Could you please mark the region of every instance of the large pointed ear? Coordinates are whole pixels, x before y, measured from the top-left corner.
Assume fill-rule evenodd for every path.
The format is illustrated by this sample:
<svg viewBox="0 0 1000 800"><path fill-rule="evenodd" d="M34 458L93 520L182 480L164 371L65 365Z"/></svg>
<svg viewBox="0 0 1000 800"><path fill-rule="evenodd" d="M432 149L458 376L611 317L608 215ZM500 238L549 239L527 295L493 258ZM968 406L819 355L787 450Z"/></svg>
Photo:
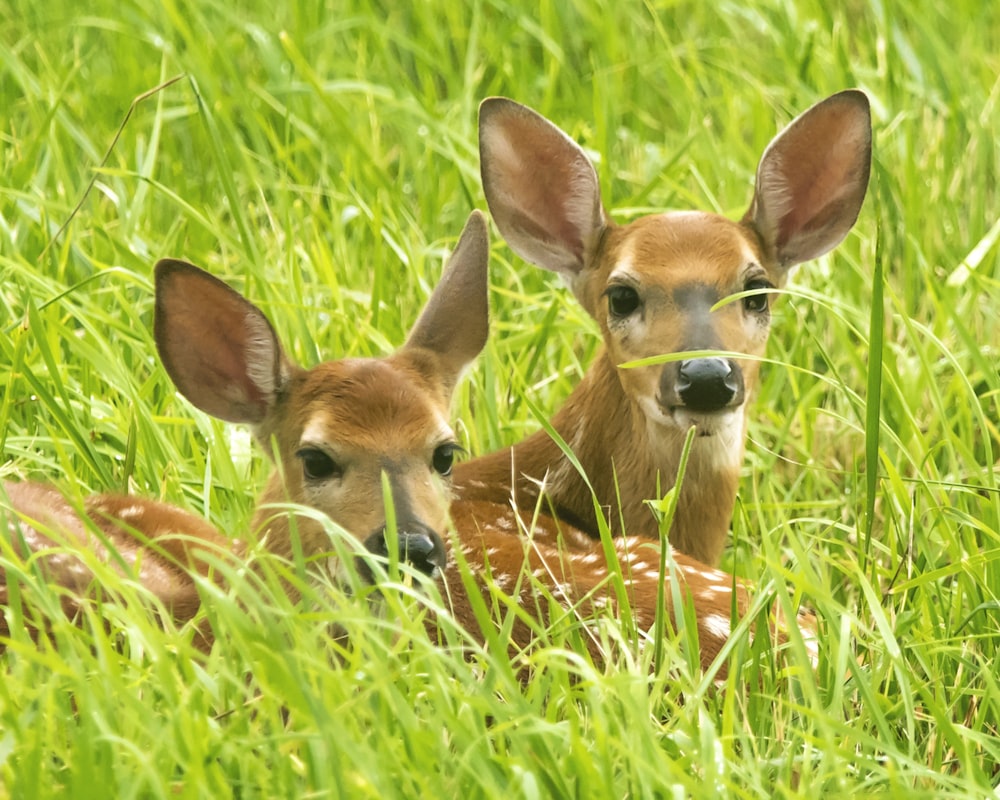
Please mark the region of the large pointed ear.
<svg viewBox="0 0 1000 800"><path fill-rule="evenodd" d="M445 271L408 337L405 348L420 348L434 353L444 373L440 376L450 390L457 381L461 372L481 351L485 345L489 330L488 277L489 244L487 224L483 214L477 210L471 213Z"/></svg>
<svg viewBox="0 0 1000 800"><path fill-rule="evenodd" d="M866 94L857 90L847 90L821 101L798 117L769 144L758 166L754 198L744 220L760 233L769 260L785 270L795 264L821 256L841 242L856 220L866 193L870 170L872 137L869 104Z"/></svg>
<svg viewBox="0 0 1000 800"><path fill-rule="evenodd" d="M506 98L493 97L482 101L479 113L479 135L482 181L491 214L505 240L518 255L535 265L564 274L571 279L585 267L591 250L607 224L595 170L583 150L556 126L532 110Z"/></svg>
<svg viewBox="0 0 1000 800"><path fill-rule="evenodd" d="M293 369L285 357L272 326L260 310L223 282L191 264L179 260L163 259L155 267L155 302L154 337L163 364L179 391L194 405L207 413L229 422L258 424L264 420Z"/></svg>

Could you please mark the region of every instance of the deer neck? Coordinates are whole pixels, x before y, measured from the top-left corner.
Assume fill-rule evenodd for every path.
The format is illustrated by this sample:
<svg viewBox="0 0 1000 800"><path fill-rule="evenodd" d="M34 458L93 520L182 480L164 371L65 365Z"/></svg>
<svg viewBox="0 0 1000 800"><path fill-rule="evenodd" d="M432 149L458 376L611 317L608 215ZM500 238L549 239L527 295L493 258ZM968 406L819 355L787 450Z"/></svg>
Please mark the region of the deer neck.
<svg viewBox="0 0 1000 800"><path fill-rule="evenodd" d="M639 405L625 393L615 366L603 350L583 379L552 420L552 426L573 453L590 482L590 487L558 444L546 431L540 431L510 448L463 464L456 470L455 483L458 500L513 501L522 512L532 513L537 505L543 513L551 513L593 535L599 535L593 497L599 500L601 513L614 535L659 537L659 523L645 501L663 496L676 483L687 431L649 421ZM745 421L742 414L727 435L694 438L670 530L670 541L675 547L707 564L717 564L724 545L733 508L742 458Z"/></svg>

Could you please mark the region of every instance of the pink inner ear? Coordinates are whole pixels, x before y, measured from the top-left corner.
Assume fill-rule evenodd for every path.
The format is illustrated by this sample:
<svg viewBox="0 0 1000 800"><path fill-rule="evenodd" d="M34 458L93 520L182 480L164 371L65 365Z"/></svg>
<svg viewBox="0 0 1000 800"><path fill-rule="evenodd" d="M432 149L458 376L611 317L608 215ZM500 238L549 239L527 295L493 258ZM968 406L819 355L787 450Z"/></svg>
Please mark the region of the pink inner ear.
<svg viewBox="0 0 1000 800"><path fill-rule="evenodd" d="M827 147L824 158L823 142L816 144L807 138L792 155L798 160L798 167L788 176L795 202L782 227L794 230L806 228L810 219L816 218L813 227L824 224L825 210L837 208L857 190L858 152L862 145L851 126L845 121L832 120L830 129L825 138Z"/></svg>
<svg viewBox="0 0 1000 800"><path fill-rule="evenodd" d="M261 312L226 285L201 271L176 270L165 274L158 284L156 330L157 344L165 367L181 393L200 409L221 419L232 422L258 423L265 417L275 392L280 368L281 352L271 326Z"/></svg>
<svg viewBox="0 0 1000 800"><path fill-rule="evenodd" d="M604 224L596 173L581 149L556 127L532 111L509 101L495 105L483 108L481 122L480 143L484 189L494 219L508 243L522 257L541 267L561 272L576 273L583 267L586 244Z"/></svg>
<svg viewBox="0 0 1000 800"><path fill-rule="evenodd" d="M852 99L836 96L810 110L777 137L765 153L760 165L754 203L749 213L779 263L790 265L820 256L839 244L857 218L867 187L870 159L870 121L865 106Z"/></svg>

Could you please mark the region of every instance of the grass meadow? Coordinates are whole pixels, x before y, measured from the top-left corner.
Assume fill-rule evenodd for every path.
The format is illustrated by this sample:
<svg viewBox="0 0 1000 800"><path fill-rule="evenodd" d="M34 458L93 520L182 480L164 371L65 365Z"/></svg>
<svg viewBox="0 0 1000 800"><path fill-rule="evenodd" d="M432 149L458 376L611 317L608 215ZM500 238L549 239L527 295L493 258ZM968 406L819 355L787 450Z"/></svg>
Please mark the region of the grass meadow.
<svg viewBox="0 0 1000 800"><path fill-rule="evenodd" d="M812 672L800 647L780 660L751 648L745 627L734 640L726 689L716 691L681 636L652 677L643 651L627 647L599 671L557 630L515 664L498 645L461 655L461 631L431 642L419 622L423 601L389 589L384 615L320 582L297 605L241 572L204 604L220 639L207 657L193 649L191 629L158 626L138 588L108 574L126 603L108 602L77 628L53 619L53 645L36 646L15 632L0 659L0 796L16 798L293 797L369 798L996 797L1000 774L1000 427L1000 188L1000 5L979 2L574 0L430 2L0 0L0 477L51 480L74 496L114 489L166 499L239 532L269 467L248 436L196 411L177 394L154 354L151 267L160 256L186 257L242 290L268 314L297 361L386 353L401 342L433 285L470 209L485 208L478 172L476 109L482 97L503 93L540 110L593 153L608 207L619 220L666 208L698 208L740 217L748 205L758 156L778 129L814 102L847 86L870 95L875 136L871 189L856 227L835 253L800 268L777 308L724 568L760 583L764 600L813 608L820 622L820 666ZM455 415L468 451L483 453L535 431L578 381L600 343L596 327L554 277L521 262L494 233L491 267L492 339L457 394ZM59 608L56 592L31 586L41 608ZM331 619L352 633L349 645L330 637ZM0 554L30 587L38 575ZM536 668L523 686L514 672L526 663ZM629 639L606 620L606 636Z"/></svg>

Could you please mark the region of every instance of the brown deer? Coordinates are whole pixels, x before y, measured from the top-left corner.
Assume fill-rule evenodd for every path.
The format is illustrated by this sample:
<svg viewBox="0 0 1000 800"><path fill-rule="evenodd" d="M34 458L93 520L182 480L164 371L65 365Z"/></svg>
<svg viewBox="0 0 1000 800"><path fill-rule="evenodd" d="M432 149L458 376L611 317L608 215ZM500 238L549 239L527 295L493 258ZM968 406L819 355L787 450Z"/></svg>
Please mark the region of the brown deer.
<svg viewBox="0 0 1000 800"><path fill-rule="evenodd" d="M276 513L268 504L294 501L322 512L364 541L369 552L387 554L382 478L385 474L395 504L399 556L420 572L435 576L446 563L445 532L449 497L448 477L458 446L448 422L448 404L460 372L480 352L488 335L487 230L482 214L472 214L446 272L402 349L384 359L343 359L305 370L288 360L269 321L260 310L222 282L185 261L163 260L156 265L155 338L162 362L181 393L201 410L229 422L249 424L266 451L280 461L264 492L251 529L277 557L292 558L296 543L307 558L332 550L327 528L314 518ZM82 514L54 488L32 483L7 483L4 487L10 503L6 532L16 555L37 554L50 580L82 594L93 578L73 548L90 548L105 561L135 570L135 576L180 622L192 618L201 604L190 570L207 575L206 553L244 556L245 542L224 536L204 521L170 505L133 497L98 495L85 500ZM0 570L0 604L7 605L8 587Z"/></svg>
<svg viewBox="0 0 1000 800"><path fill-rule="evenodd" d="M467 562L476 592L507 591L533 618L546 623L552 614L537 592L546 589L569 614L586 617L599 608L629 602L638 626L651 627L661 607L672 624L674 593L669 585L659 605L659 549L651 542L620 539L614 544L625 577L624 593L612 589L609 564L599 543L579 533L562 550L550 545L552 521L542 519L539 543L514 535L519 521L507 503L462 504L449 533L449 475L458 445L448 421L448 403L459 374L484 346L488 329L487 278L488 244L485 218L473 212L444 276L401 350L383 359L344 359L305 370L289 362L265 314L227 285L188 263L166 259L156 265L155 338L162 362L181 393L199 408L226 421L251 424L257 439L279 462L262 496L251 529L276 556L292 558L295 536L303 556L337 573L348 566L332 558L328 530L312 516L276 512L272 504L290 501L320 511L356 537L368 551L382 557L388 553L383 476L392 492L399 559L440 584L455 619L474 634L481 633L457 559ZM194 618L201 599L191 573L207 575L209 554L244 559L246 542L229 538L198 517L161 502L103 494L85 500L81 513L56 489L33 483L7 483L6 537L15 557L36 557L49 580L66 588L64 610L72 615L95 587L82 550L130 574L160 600L178 623ZM744 612L750 602L747 588L723 573L676 554L679 595L693 605L702 663L708 665L729 638L731 611ZM514 645L527 646L534 636L531 626L519 620L510 635ZM356 574L370 582L381 574L363 559ZM0 607L8 603L7 572L0 567ZM211 647L213 632L203 625L196 641L203 648ZM10 635L4 613L0 613L0 643ZM591 651L600 659L601 649L591 640Z"/></svg>
<svg viewBox="0 0 1000 800"><path fill-rule="evenodd" d="M676 484L680 457L689 428L696 429L669 536L675 548L707 564L717 564L728 532L745 445L749 400L757 386L759 364L769 333L772 292L785 284L791 266L820 256L839 244L856 220L866 192L872 155L869 104L863 92L851 90L836 94L803 113L772 141L761 158L750 208L738 223L708 212L684 211L643 216L626 225L616 225L603 208L596 172L582 149L557 127L532 110L505 98L487 98L480 107L480 154L484 190L495 223L514 252L529 262L564 276L577 299L601 327L604 349L552 420L552 427L575 454L590 484L544 430L502 451L460 464L453 479L459 501L513 502L518 509L534 510L544 489L545 504L557 517L596 537L599 532L593 499L602 506L612 533L657 538L659 524L644 502ZM681 354L658 365L626 368L622 364L665 354ZM713 350L719 355L682 355Z"/></svg>

